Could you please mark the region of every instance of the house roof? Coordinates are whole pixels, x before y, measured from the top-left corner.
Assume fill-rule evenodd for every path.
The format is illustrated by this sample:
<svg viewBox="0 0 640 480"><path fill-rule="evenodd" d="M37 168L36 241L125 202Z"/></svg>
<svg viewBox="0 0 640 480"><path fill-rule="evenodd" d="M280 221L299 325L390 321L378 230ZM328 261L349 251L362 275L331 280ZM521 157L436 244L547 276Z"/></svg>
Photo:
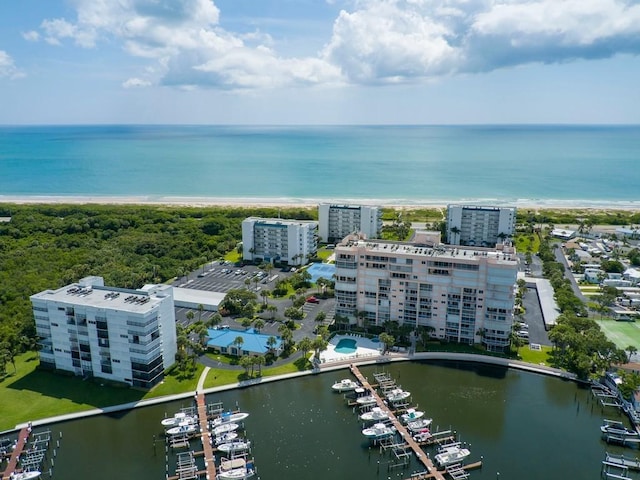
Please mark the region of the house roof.
<svg viewBox="0 0 640 480"><path fill-rule="evenodd" d="M217 330L209 329L207 346L216 348L227 347L231 347L237 337L243 338L242 350L255 353L266 353L268 350L267 342L271 335L256 333L252 328L245 331L240 331L228 329L219 329ZM275 348L280 348L282 341L280 337L275 336L276 340Z"/></svg>

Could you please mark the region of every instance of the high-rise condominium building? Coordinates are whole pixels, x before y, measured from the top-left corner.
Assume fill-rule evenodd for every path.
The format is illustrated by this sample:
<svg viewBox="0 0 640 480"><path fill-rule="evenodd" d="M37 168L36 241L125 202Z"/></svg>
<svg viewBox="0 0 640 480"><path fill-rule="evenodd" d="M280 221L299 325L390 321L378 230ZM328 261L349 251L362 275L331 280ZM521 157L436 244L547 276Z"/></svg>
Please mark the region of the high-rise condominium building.
<svg viewBox="0 0 640 480"><path fill-rule="evenodd" d="M449 205L447 209L447 242L452 245L489 246L493 246L514 235L516 218L516 209L508 207L471 206L465 205Z"/></svg>
<svg viewBox="0 0 640 480"><path fill-rule="evenodd" d="M254 261L254 260L285 263L289 265L305 265L317 252L317 231L318 223L314 221L291 220L250 217L242 221L243 260Z"/></svg>
<svg viewBox="0 0 640 480"><path fill-rule="evenodd" d="M163 380L163 372L174 363L177 349L174 305L172 287L167 285L155 286L147 291L105 287L102 277L86 277L76 283L54 290L46 290L31 296L31 300L39 343L40 365L45 368L65 370L84 377L98 377L126 383L135 387L149 388Z"/></svg>
<svg viewBox="0 0 640 480"><path fill-rule="evenodd" d="M518 264L514 248L500 244L498 249L453 247L441 245L429 246L416 244L365 240L352 235L335 247L336 267L335 276L336 314L348 317L350 321L380 326L389 321L397 321L401 325L430 327L432 337L470 344L482 342L489 350L501 350L508 346L513 319L514 301L514 289Z"/></svg>
<svg viewBox="0 0 640 480"><path fill-rule="evenodd" d="M336 243L342 240L346 236L353 233L362 233L368 238L379 238L382 227L382 209L376 206L343 205L335 204L323 203L318 206L319 220L319 235L320 241L328 243Z"/></svg>

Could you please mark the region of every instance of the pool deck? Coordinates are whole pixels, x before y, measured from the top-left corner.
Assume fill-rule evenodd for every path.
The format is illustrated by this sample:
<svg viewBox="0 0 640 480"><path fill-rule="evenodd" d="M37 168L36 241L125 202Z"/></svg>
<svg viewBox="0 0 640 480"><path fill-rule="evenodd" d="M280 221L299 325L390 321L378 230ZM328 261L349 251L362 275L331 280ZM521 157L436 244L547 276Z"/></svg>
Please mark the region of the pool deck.
<svg viewBox="0 0 640 480"><path fill-rule="evenodd" d="M322 363L333 362L344 360L351 360L369 357L374 357L380 355L380 350L381 344L358 334L344 334L334 336L329 342L327 349L321 353L320 357ZM336 353L335 348L342 339L356 340L356 351L348 354L337 352Z"/></svg>

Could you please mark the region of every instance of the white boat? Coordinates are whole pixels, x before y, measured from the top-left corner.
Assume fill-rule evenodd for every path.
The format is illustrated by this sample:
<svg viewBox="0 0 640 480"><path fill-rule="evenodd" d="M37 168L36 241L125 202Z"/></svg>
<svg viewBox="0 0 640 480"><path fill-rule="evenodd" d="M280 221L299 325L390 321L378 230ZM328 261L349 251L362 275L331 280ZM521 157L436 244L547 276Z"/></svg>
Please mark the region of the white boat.
<svg viewBox="0 0 640 480"><path fill-rule="evenodd" d="M367 395L363 396L356 399L356 402L360 405L367 405L377 403L377 402L376 398L372 395Z"/></svg>
<svg viewBox="0 0 640 480"><path fill-rule="evenodd" d="M437 453L434 457L438 465L442 467L456 463L460 462L470 454L469 450L465 448L460 448L460 446L451 446L447 447L443 447L438 454Z"/></svg>
<svg viewBox="0 0 640 480"><path fill-rule="evenodd" d="M197 423L197 417L188 415L183 412L177 412L173 417L169 417L162 420L161 423L165 428L169 428L177 426L182 423Z"/></svg>
<svg viewBox="0 0 640 480"><path fill-rule="evenodd" d="M397 402L403 400L407 398L411 395L410 392L402 390L403 389L397 388L396 388L387 393L386 396L387 400L391 402Z"/></svg>
<svg viewBox="0 0 640 480"><path fill-rule="evenodd" d="M413 436L414 441L419 442L417 443L428 441L433 435L428 429L426 430L418 433L414 435Z"/></svg>
<svg viewBox="0 0 640 480"><path fill-rule="evenodd" d="M400 415L400 419L402 423L406 424L413 421L417 420L424 416L424 412L422 411L418 411L412 408L408 409L407 410L404 414Z"/></svg>
<svg viewBox="0 0 640 480"><path fill-rule="evenodd" d="M253 461L246 462L244 458L235 458L237 459L222 460L219 469L217 477L218 479L227 480L243 480L254 476L256 472Z"/></svg>
<svg viewBox="0 0 640 480"><path fill-rule="evenodd" d="M387 411L385 411L379 407L373 407L370 411L360 414L359 418L364 421L371 421L380 422L381 420L385 420L389 418L389 415Z"/></svg>
<svg viewBox="0 0 640 480"><path fill-rule="evenodd" d="M178 426L170 428L166 431L166 434L171 436L183 434L191 434L197 431L198 425L191 423L185 423L178 424Z"/></svg>
<svg viewBox="0 0 640 480"><path fill-rule="evenodd" d="M229 413L224 413L219 416L212 421L212 424L214 427L222 424L229 423L239 422L245 419L249 416L249 413L241 412L232 413L228 412Z"/></svg>
<svg viewBox="0 0 640 480"><path fill-rule="evenodd" d="M638 431L625 427L623 423L617 421L607 420L601 427L602 434L605 434L624 437L638 437L639 435Z"/></svg>
<svg viewBox="0 0 640 480"><path fill-rule="evenodd" d="M331 387L333 391L338 392L342 392L353 391L361 386L357 382L351 379L343 379L338 382L334 383Z"/></svg>
<svg viewBox="0 0 640 480"><path fill-rule="evenodd" d="M394 434L396 430L394 426L389 426L383 423L377 423L372 426L362 430L362 434L366 437L374 440L384 438L390 436Z"/></svg>
<svg viewBox="0 0 640 480"><path fill-rule="evenodd" d="M220 445L226 443L232 442L238 438L238 433L234 432L228 432L218 436L212 436L211 439L211 443L216 445Z"/></svg>
<svg viewBox="0 0 640 480"><path fill-rule="evenodd" d="M232 442L223 443L217 446L217 450L227 454L246 451L249 450L251 444L250 441L234 441Z"/></svg>
<svg viewBox="0 0 640 480"><path fill-rule="evenodd" d="M430 426L432 422L431 418L426 419L422 418L414 421L407 424L407 427L411 432L416 433L420 432L426 429Z"/></svg>
<svg viewBox="0 0 640 480"><path fill-rule="evenodd" d="M215 427L212 432L215 436L217 436L230 432L237 430L239 427L239 425L235 423L225 423Z"/></svg>
<svg viewBox="0 0 640 480"><path fill-rule="evenodd" d="M32 470L30 471L14 472L10 475L9 479L12 480L30 480L38 478L41 476L41 472L37 470Z"/></svg>

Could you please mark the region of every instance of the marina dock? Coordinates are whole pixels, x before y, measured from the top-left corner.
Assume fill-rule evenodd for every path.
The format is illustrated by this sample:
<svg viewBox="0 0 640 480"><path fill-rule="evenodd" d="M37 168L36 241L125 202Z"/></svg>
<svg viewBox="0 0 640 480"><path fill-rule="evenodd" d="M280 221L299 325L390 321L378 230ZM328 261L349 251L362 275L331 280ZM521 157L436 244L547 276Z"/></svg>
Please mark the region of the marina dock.
<svg viewBox="0 0 640 480"><path fill-rule="evenodd" d="M201 392L197 392L197 402L198 418L200 426L202 443L204 454L204 460L207 478L208 480L216 480L216 472L215 459L209 436L210 436L208 425L208 416L207 407L205 401L205 395Z"/></svg>
<svg viewBox="0 0 640 480"><path fill-rule="evenodd" d="M18 462L19 458L27 444L28 440L31 430L29 427L25 427L20 431L18 436L17 443L10 457L6 468L1 477L4 480L10 480L11 475L15 472Z"/></svg>
<svg viewBox="0 0 640 480"><path fill-rule="evenodd" d="M364 388L369 390L376 400L378 407L387 412L393 425L400 434L404 440L415 454L418 460L425 466L426 470L425 475L431 475L428 477L418 477L421 478L432 478L438 480L445 480L443 472L438 471L428 455L423 451L421 447L412 437L412 436L405 427L399 420L373 388L355 365L351 365L350 370Z"/></svg>

